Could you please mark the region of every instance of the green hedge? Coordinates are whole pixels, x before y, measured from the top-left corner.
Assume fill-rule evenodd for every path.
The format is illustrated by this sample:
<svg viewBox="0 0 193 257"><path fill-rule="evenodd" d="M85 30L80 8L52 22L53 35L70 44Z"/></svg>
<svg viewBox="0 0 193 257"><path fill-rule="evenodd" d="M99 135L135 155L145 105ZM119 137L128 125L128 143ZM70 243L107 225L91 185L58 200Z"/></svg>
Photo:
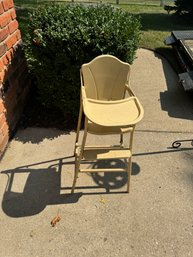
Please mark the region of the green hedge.
<svg viewBox="0 0 193 257"><path fill-rule="evenodd" d="M70 115L76 119L79 107L79 95L80 87L79 70L82 64L89 61L95 57L102 54L111 54L127 62L132 63L134 59L140 36L140 23L138 19L121 10L108 5L99 5L93 6L72 4L70 5L50 5L39 8L31 14L29 26L29 33L25 42L26 54L30 68L36 78L39 97L40 101L47 107L59 107L66 115Z"/></svg>

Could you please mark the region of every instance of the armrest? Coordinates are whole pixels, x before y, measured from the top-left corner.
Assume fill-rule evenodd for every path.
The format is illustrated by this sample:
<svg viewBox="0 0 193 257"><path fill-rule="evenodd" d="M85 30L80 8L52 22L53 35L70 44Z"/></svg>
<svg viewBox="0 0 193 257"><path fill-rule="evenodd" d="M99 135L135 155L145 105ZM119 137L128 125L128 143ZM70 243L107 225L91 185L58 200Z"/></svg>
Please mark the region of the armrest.
<svg viewBox="0 0 193 257"><path fill-rule="evenodd" d="M130 86L131 85L125 84L126 89L130 96L135 96L135 94L132 90Z"/></svg>
<svg viewBox="0 0 193 257"><path fill-rule="evenodd" d="M82 101L83 101L87 99L86 92L84 86L81 86L81 93Z"/></svg>

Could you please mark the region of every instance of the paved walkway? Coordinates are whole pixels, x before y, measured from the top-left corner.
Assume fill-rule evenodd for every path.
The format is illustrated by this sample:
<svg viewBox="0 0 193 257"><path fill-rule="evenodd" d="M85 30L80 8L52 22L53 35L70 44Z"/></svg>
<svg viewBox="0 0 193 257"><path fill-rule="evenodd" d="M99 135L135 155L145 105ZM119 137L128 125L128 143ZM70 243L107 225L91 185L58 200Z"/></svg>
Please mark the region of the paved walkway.
<svg viewBox="0 0 193 257"><path fill-rule="evenodd" d="M138 51L138 57L132 66L132 75L131 79L132 87L145 109L145 116L143 120L137 127L134 143L134 152L130 194L123 193L126 189L126 179L125 174L116 174L98 175L80 174L76 192L73 196L69 195L73 174L74 160L71 156L73 152L73 147L75 136L75 132L67 133L52 129L27 128L18 132L10 144L0 165L0 195L1 201L0 218L1 222L0 231L0 257L20 257L31 256L45 257L49 256L58 257L113 257L117 256L122 257L184 257L193 256L193 246L192 242L193 234L193 149L187 142L181 149L171 149L172 142L177 139L185 139L193 137L193 99L180 88L177 76L166 60L150 51L142 49ZM55 228L50 226L50 222L57 213L61 214L61 219ZM89 140L94 142L111 141L117 137L95 138L90 136ZM122 165L121 160L113 163L118 166ZM107 189L100 188L103 184Z"/></svg>

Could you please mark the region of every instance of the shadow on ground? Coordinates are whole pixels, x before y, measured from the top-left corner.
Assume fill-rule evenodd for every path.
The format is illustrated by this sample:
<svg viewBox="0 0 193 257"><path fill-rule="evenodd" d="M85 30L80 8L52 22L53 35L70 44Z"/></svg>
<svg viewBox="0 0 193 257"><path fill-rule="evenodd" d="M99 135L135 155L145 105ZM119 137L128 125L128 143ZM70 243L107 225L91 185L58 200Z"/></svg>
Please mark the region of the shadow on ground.
<svg viewBox="0 0 193 257"><path fill-rule="evenodd" d="M193 29L193 24L191 16L185 15L184 16L176 15L175 13L173 14L168 15L167 13L142 13L135 15L138 17L140 17L140 19L142 26L142 30L146 30L144 31L151 30L162 31L166 31L170 32L174 30L185 30L183 29L189 30Z"/></svg>
<svg viewBox="0 0 193 257"><path fill-rule="evenodd" d="M16 218L19 217L25 217L35 215L43 211L47 205L66 204L73 204L78 202L81 196L88 195L117 194L126 193L126 191L120 190L127 184L128 174L123 172L105 173L87 173L87 176L91 177L95 185L90 186L81 176L79 179L82 186L76 186L74 194L70 194L71 187L61 187L61 176L65 176L63 178L64 185L69 178L67 178L68 173L62 172L63 166L68 165L74 165L74 161L73 156L65 156L67 157L57 159L49 160L42 162L34 163L8 170L2 171L1 175L7 175L7 185L6 185L2 201L2 209L6 215ZM152 155L174 153L185 151L185 158L192 158L192 152L193 148L181 148L177 149L169 148L163 151L145 152L140 152L133 155L134 157L138 157L146 155ZM125 166L125 161L119 160L113 160L103 161L99 160L93 164L87 162L89 168L113 167L124 168ZM136 162L132 162L132 176L138 175L140 172L140 167ZM49 165L45 168L41 168L41 165ZM61 191L67 192L62 194ZM104 189L102 191L98 189Z"/></svg>
<svg viewBox="0 0 193 257"><path fill-rule="evenodd" d="M70 134L70 131L66 130L64 131L53 128L51 129L41 128L37 128L36 126L35 131L33 127L29 128L27 128L27 134L26 132L25 134L23 129L18 130L18 131L14 137L14 140L21 142L25 144L30 142L34 144L37 144L41 142L46 139L52 140L61 136L62 135L66 135Z"/></svg>
<svg viewBox="0 0 193 257"><path fill-rule="evenodd" d="M47 205L52 204L62 204L73 203L77 202L80 195L76 194L72 195L60 195L60 188L61 170L64 163L64 159L72 158L70 156L65 158L50 160L46 162L30 164L28 166L18 167L14 169L10 170L2 171L1 174L7 174L7 183L4 194L2 202L2 208L5 213L9 216L14 217L20 217L31 216L39 213L44 210ZM51 165L46 168L34 168L38 165L48 163L52 163L57 161L57 164ZM71 164L74 162L65 162L65 164Z"/></svg>
<svg viewBox="0 0 193 257"><path fill-rule="evenodd" d="M183 88L179 83L177 73L176 76L171 75L171 70L167 68L169 64L158 54L156 52L155 54L156 57L161 59L167 87L167 91L161 92L160 93L160 100L161 108L163 111L167 111L169 116L172 117L190 120L193 120L193 94L189 92L185 92Z"/></svg>
<svg viewBox="0 0 193 257"><path fill-rule="evenodd" d="M71 187L61 187L62 165L74 164L74 161L66 161L64 160L73 157L71 156L55 160L49 160L48 163L55 161L55 164L45 168L39 168L35 169L35 165L41 165L41 163L34 163L24 167L18 167L14 169L2 171L1 174L7 174L7 183L3 197L2 204L2 208L5 214L11 217L23 217L35 215L43 211L47 205L66 204L72 204L77 202L82 195L88 195L112 193L126 193L125 191L117 192L110 191L113 189L121 189L127 182L128 177L126 173L122 172L110 173L102 175L94 173L90 174L86 174L92 178L96 185L97 186L90 186L76 187L74 194L70 194ZM139 166L135 163L132 164L132 175L137 175L140 171ZM113 160L114 164L113 167L124 167L126 163L120 160L116 161ZM110 165L110 162L96 162L93 168ZM102 188L106 190L103 192L98 192L97 190ZM68 193L60 194L61 190L66 190ZM83 190L86 193L79 192ZM41 162L44 164L47 162ZM21 185L23 181L23 187ZM88 191L92 189L92 192Z"/></svg>

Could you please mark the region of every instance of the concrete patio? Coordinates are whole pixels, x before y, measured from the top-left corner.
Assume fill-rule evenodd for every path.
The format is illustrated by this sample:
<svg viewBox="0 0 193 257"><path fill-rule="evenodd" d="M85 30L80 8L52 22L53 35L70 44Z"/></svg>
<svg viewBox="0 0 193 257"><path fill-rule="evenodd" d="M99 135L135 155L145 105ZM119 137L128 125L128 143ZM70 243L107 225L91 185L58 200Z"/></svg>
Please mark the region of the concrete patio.
<svg viewBox="0 0 193 257"><path fill-rule="evenodd" d="M138 126L134 138L134 150L130 194L125 193L127 178L124 173L102 174L80 174L74 195L69 194L72 183L74 167L73 149L75 137L75 132L66 132L53 129L28 128L24 130L19 130L9 145L0 164L0 197L1 201L0 218L1 222L0 233L0 256L5 257L45 257L49 256L66 257L124 257L128 256L135 257L184 257L193 256L193 215L193 148L189 142L183 144L178 150L171 147L173 141L180 139L193 139L193 96L185 92L178 84L178 77L167 61L159 55L151 51L140 49L137 54L137 58L132 66L131 82L132 88L140 100L145 110L145 117ZM107 141L118 140L118 136L104 137L97 137L89 136L90 142L96 143ZM55 227L50 226L51 220L58 214L62 217ZM121 160L112 163L119 168L123 164ZM100 166L100 161L96 165Z"/></svg>

